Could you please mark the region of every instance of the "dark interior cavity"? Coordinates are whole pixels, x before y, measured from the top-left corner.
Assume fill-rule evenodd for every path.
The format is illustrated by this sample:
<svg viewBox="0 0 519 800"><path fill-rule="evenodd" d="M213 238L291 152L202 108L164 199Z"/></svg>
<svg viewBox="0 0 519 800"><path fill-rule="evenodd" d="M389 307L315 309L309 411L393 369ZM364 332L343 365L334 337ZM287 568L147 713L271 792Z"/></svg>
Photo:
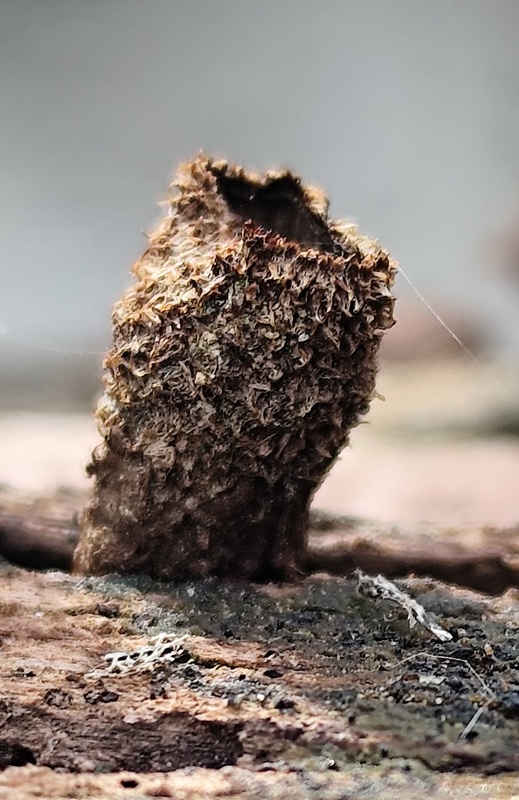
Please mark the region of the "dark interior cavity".
<svg viewBox="0 0 519 800"><path fill-rule="evenodd" d="M264 184L259 184L249 181L242 177L232 177L217 169L211 169L217 180L218 191L224 198L230 210L244 220L250 220L254 223L287 239L299 243L303 249L314 248L326 252L335 252L337 247L330 234L325 223L307 208L304 201L302 189L296 179L288 174L271 180Z"/></svg>

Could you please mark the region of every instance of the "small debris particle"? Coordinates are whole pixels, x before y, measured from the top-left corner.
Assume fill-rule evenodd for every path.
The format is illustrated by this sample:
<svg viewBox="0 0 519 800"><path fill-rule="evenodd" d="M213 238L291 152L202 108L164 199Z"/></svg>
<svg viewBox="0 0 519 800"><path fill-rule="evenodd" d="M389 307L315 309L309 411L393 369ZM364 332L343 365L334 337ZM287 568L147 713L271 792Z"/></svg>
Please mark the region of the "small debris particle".
<svg viewBox="0 0 519 800"><path fill-rule="evenodd" d="M106 603L99 603L94 610L97 615L102 616L108 618L116 618L120 616L120 610L117 605L113 605Z"/></svg>
<svg viewBox="0 0 519 800"><path fill-rule="evenodd" d="M415 600L401 590L393 583L381 575L369 576L358 568L354 573L357 580L357 592L363 596L387 600L400 606L407 612L409 625L412 629L418 622L442 642L452 641L452 634L436 623L428 612Z"/></svg>
<svg viewBox="0 0 519 800"><path fill-rule="evenodd" d="M273 668L271 669L266 669L263 674L267 677L275 679L278 678L282 677L284 673L283 672Z"/></svg>
<svg viewBox="0 0 519 800"><path fill-rule="evenodd" d="M43 700L44 703L50 706L61 708L70 707L72 700L72 696L67 692L58 688L50 689L45 693Z"/></svg>
<svg viewBox="0 0 519 800"><path fill-rule="evenodd" d="M119 698L119 694L115 692L105 689L103 689L98 691L94 690L89 690L83 695L86 702L91 705L95 705L99 703L109 703L116 702Z"/></svg>

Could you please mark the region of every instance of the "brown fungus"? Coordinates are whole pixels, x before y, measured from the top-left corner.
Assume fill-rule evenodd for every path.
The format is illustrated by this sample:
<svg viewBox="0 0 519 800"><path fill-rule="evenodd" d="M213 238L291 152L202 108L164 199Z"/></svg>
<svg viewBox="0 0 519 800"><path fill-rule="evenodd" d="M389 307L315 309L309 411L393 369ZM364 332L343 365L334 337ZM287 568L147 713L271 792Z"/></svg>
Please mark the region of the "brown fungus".
<svg viewBox="0 0 519 800"><path fill-rule="evenodd" d="M86 573L143 572L162 578L214 574L261 579L289 579L299 575L303 563L310 500L373 397L379 344L384 331L393 324L391 287L397 266L376 243L358 234L354 226L327 220L328 200L321 191L307 188L290 172L268 173L262 178L220 161L200 157L180 168L163 220L151 236L148 249L132 270L137 280L113 309L113 345L105 360L104 393L96 413L103 441L94 452L89 470L95 479L93 496L82 517L82 530L75 556L75 570Z"/></svg>

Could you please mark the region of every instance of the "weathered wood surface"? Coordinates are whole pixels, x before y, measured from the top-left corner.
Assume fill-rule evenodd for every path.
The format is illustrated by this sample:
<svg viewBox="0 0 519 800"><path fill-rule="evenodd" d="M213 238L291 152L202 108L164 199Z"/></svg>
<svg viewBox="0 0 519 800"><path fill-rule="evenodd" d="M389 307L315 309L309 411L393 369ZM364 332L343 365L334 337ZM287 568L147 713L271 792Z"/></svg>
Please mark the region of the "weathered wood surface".
<svg viewBox="0 0 519 800"><path fill-rule="evenodd" d="M368 520L334 518L316 513L313 517L306 564L307 572L325 571L335 575L349 575L356 567L372 574L382 573L388 577L401 577L410 574L435 577L439 580L475 589L487 593L497 594L511 587L519 587L519 526L502 529L483 526L454 529L448 528L442 529L430 524L400 525L377 524Z"/></svg>
<svg viewBox="0 0 519 800"><path fill-rule="evenodd" d="M388 797L388 785L403 798L427 792L439 798L467 786L483 797L481 786L493 786L492 795L499 798L499 787L510 787L508 772L519 778L519 672L516 658L519 645L519 604L516 589L496 600L419 578L404 584L454 636L453 642L441 643L416 626L411 632L402 611L356 596L352 581L318 576L296 586L264 586L208 581L165 584L125 577L80 579L60 572L34 573L4 565L0 575L1 606L0 743L0 795L60 797L80 792L86 797L251 797L338 798L364 787L366 797ZM151 672L88 678L107 651L131 651L161 632L186 634L184 656L174 663L157 663ZM468 739L459 737L481 704L484 710Z"/></svg>

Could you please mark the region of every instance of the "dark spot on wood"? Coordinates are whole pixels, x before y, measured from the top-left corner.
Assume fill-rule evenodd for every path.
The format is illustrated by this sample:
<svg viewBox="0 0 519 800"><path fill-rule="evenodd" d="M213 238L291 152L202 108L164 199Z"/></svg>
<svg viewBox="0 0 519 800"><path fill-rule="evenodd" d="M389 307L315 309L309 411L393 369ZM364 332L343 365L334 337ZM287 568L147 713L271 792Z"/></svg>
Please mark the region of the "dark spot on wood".
<svg viewBox="0 0 519 800"><path fill-rule="evenodd" d="M37 764L35 755L29 748L22 745L16 741L11 741L2 739L0 742L0 769L5 769L10 766L20 767L29 764Z"/></svg>
<svg viewBox="0 0 519 800"><path fill-rule="evenodd" d="M90 715L86 717L77 714L65 716L42 711L30 706L16 706L12 715L5 719L2 728L3 738L0 742L0 768L25 765L30 763L70 772L86 771L84 765L97 772L167 772L187 766L198 766L214 768L235 764L243 751L239 736L240 725L234 722L220 723L199 720L186 713L171 713L149 722L140 721L129 723L116 716ZM17 738L10 738L16 732Z"/></svg>
<svg viewBox="0 0 519 800"><path fill-rule="evenodd" d="M130 789L132 788L136 788L139 786L139 782L137 780L133 779L121 779L120 784L122 788L126 788Z"/></svg>

